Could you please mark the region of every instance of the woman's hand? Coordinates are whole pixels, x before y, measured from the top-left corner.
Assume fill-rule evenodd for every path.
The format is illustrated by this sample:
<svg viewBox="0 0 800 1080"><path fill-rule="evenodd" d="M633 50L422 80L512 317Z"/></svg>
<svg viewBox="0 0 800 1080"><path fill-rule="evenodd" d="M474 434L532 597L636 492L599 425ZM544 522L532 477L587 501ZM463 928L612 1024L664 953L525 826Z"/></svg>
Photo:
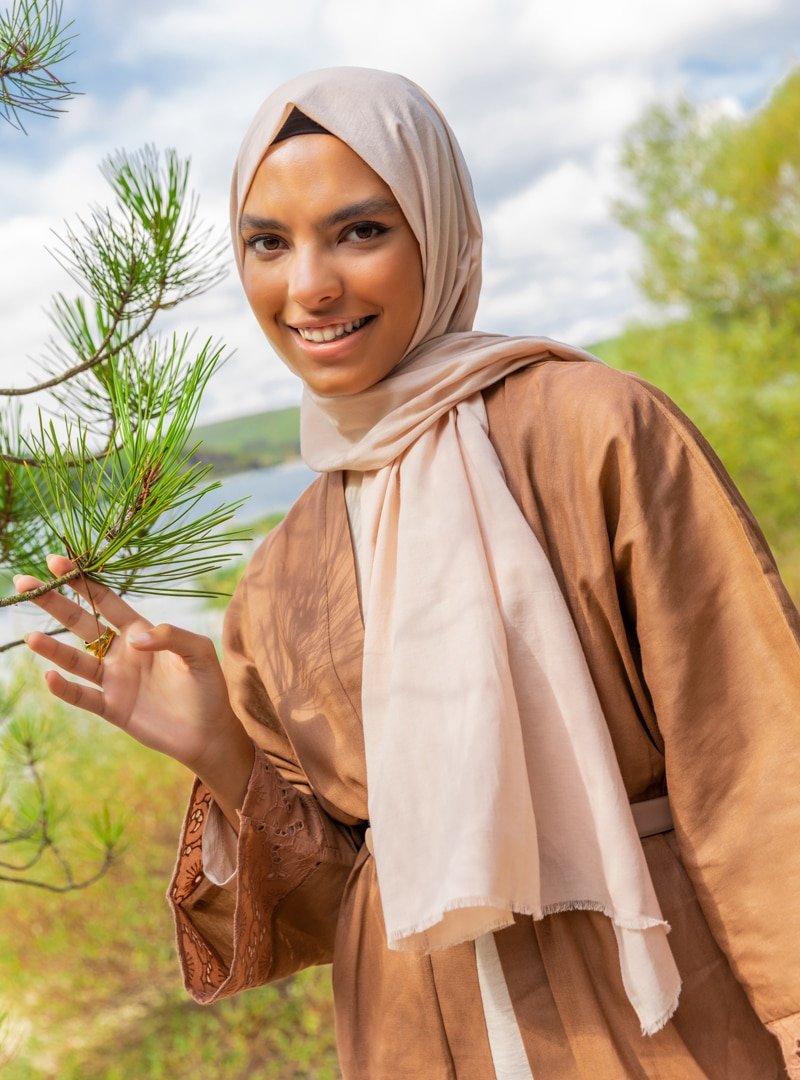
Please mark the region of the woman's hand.
<svg viewBox="0 0 800 1080"><path fill-rule="evenodd" d="M181 762L198 775L212 791L226 816L236 825L235 808L241 806L253 760L253 745L231 708L222 670L210 639L167 624L153 626L111 590L93 581L75 578L70 586L92 604L103 620L100 624L92 613L54 590L33 602L85 642L98 638L109 624L118 632L102 661L84 649L42 633L32 632L25 638L32 651L92 685L74 682L51 670L45 674L46 685L55 697L99 716L121 728L138 741ZM64 574L75 565L62 556L49 556L48 566L54 575ZM30 590L42 583L31 577L21 576L14 581L18 592Z"/></svg>

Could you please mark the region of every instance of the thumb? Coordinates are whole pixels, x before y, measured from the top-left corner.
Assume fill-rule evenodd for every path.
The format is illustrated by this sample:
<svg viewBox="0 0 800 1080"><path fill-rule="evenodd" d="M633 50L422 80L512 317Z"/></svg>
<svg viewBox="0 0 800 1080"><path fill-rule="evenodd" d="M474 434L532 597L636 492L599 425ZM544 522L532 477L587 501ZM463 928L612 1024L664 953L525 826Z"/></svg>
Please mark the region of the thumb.
<svg viewBox="0 0 800 1080"><path fill-rule="evenodd" d="M168 651L180 657L191 668L206 668L210 662L218 663L216 651L213 642L209 638L169 624L159 624L146 630L130 635L127 639L128 643L139 651L154 652Z"/></svg>

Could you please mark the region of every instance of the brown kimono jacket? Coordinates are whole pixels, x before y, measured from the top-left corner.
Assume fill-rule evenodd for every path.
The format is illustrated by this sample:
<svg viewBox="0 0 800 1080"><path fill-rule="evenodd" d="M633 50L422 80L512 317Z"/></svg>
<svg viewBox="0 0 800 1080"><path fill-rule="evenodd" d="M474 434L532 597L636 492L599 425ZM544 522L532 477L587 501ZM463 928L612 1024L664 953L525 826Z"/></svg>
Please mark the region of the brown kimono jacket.
<svg viewBox="0 0 800 1080"><path fill-rule="evenodd" d="M684 986L675 1018L653 1038L643 1037L622 988L613 929L603 915L575 911L536 922L525 916L495 937L533 1077L551 1080L650 1078L665 1080L772 1080L800 1063L800 725L800 623L759 529L709 446L667 397L639 379L596 364L548 359L516 373L484 392L492 439L514 497L553 565L579 634L605 713L629 797L634 803L669 791L675 830L642 841ZM235 709L260 749L242 812L235 891L213 885L202 874L201 837L211 797L201 784L194 789L171 892L186 986L204 1003L332 960L339 1058L345 1080L491 1080L494 1076L472 942L425 956L387 950L373 859L363 843L368 791L359 711L362 631L341 473L318 478L256 553L229 609L224 638L226 672Z"/></svg>

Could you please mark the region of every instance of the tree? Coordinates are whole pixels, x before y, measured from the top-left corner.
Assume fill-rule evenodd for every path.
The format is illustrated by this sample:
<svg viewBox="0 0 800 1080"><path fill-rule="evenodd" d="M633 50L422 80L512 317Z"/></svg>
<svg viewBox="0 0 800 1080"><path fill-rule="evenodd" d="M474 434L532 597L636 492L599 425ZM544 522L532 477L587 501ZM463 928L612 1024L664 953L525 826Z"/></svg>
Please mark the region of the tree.
<svg viewBox="0 0 800 1080"><path fill-rule="evenodd" d="M658 325L631 326L601 352L617 366L636 370L671 394L705 432L747 498L778 557L787 585L800 597L800 478L787 450L800 440L800 150L796 135L800 106L800 69L793 69L760 109L736 119L684 101L651 107L632 129L624 143L622 159L630 194L616 206L619 219L636 233L642 245L643 263L640 283L647 297L666 310L669 319Z"/></svg>
<svg viewBox="0 0 800 1080"><path fill-rule="evenodd" d="M617 206L619 220L640 236L645 263L640 283L645 293L658 303L678 305L691 313L738 318L761 310L773 317L800 319L800 144L797 139L797 121L800 114L800 70L795 70L780 84L764 107L741 119L712 115L684 100L671 107L656 104L629 133L624 146L622 164L632 187L632 195Z"/></svg>
<svg viewBox="0 0 800 1080"><path fill-rule="evenodd" d="M191 432L203 390L224 355L222 346L210 340L196 350L190 337L158 334L156 316L213 286L220 278L220 242L196 221L197 201L188 188L189 164L172 151L161 154L149 147L135 153L117 152L100 166L114 196L110 207L93 207L77 225L64 228L53 254L82 291L77 298L58 293L49 310L53 333L39 362L40 376L28 385L0 390L0 571L32 573L45 582L39 590L0 598L0 607L22 602L80 576L97 578L121 592L205 595L193 579L218 567L234 534L223 531L236 508L235 503L198 513L197 504L216 484L208 480L209 467L192 461ZM78 880L54 839L54 805L42 773L47 734L22 708L21 690L5 687L0 696L0 732L6 756L0 774L0 853L26 849L22 859L0 854L0 879L62 891L84 887L107 869L119 844L119 828L107 815L99 815L94 827L102 855L97 869ZM21 116L56 113L74 91L56 70L68 54L71 24L64 24L60 5L52 0L18 0L0 20L0 113L19 134L25 132ZM58 579L49 574L44 555L52 550L68 552L76 566ZM48 395L28 430L23 423L20 401L32 395ZM54 856L60 879L34 876L45 852ZM21 643L7 642L0 651Z"/></svg>

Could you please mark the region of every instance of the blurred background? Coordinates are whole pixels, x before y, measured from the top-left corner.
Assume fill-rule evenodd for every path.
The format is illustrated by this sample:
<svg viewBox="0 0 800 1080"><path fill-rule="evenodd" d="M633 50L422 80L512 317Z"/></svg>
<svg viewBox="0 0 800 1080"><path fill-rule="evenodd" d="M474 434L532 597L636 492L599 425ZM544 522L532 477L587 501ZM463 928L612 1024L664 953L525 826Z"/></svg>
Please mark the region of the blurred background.
<svg viewBox="0 0 800 1080"><path fill-rule="evenodd" d="M26 382L50 330L43 311L52 293L71 284L46 250L56 229L109 198L97 165L109 152L152 144L190 157L201 217L225 235L229 173L243 131L263 97L284 79L309 68L353 64L400 71L427 88L451 121L471 168L485 229L485 287L476 325L481 330L551 336L590 348L612 365L639 372L668 391L707 435L757 514L795 599L800 595L800 482L796 460L800 430L800 7L792 0L606 0L412 0L382 8L362 0L296 0L292 3L67 0L63 10L77 36L60 73L81 91L61 117L26 121L27 135L0 125L0 384ZM45 735L49 823L60 850L81 882L95 873L103 803L121 808L124 852L97 884L55 893L59 866L41 866L40 884L0 881L0 1061L9 1080L120 1078L327 1078L336 1076L328 971L321 970L204 1010L188 1001L179 984L170 920L164 900L190 777L89 718L70 715L46 702L35 668L16 650L3 654L2 710ZM208 460L221 465L229 497L256 492L245 517L256 533L270 526L311 477L296 460L299 385L267 347L241 295L231 259L229 275L212 292L163 317L161 326L223 340L234 356L207 387L200 415ZM214 633L221 609L196 602L152 609ZM16 814L25 809L10 743L4 745ZM241 570L239 563L216 581L228 588ZM16 611L14 627L34 626L33 617ZM0 840L7 805L0 788Z"/></svg>

